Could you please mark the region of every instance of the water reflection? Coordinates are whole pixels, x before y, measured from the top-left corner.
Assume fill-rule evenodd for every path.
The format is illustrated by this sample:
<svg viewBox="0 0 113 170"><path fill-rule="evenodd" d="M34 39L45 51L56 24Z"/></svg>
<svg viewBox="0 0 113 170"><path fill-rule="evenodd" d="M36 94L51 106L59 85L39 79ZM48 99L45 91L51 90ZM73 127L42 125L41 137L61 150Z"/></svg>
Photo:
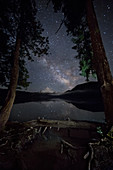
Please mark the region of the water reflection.
<svg viewBox="0 0 113 170"><path fill-rule="evenodd" d="M103 112L95 112L87 111L79 109L72 104L61 100L57 100L57 101L38 102L32 102L20 104L14 104L10 117L10 120L24 122L22 121L27 121L37 119L40 117L41 118L49 119L60 120L64 120L68 119L73 120L82 120L91 121L104 122L105 119L104 114Z"/></svg>

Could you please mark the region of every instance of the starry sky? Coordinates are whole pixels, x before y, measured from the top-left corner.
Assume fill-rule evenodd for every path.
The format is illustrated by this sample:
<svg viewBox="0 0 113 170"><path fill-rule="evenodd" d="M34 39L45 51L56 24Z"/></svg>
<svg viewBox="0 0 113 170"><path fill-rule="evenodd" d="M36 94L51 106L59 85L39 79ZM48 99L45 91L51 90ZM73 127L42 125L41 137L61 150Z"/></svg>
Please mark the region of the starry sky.
<svg viewBox="0 0 113 170"><path fill-rule="evenodd" d="M112 74L113 76L113 0L94 0L94 6L96 13L98 22L100 29L103 42L106 53L109 63Z"/></svg>
<svg viewBox="0 0 113 170"><path fill-rule="evenodd" d="M67 36L66 29L66 28L63 24L62 26L58 32L57 31L59 27L64 16L61 12L54 13L53 6L51 2L47 8L46 4L47 0L38 0L37 3L38 11L37 16L43 25L44 31L43 35L49 37L49 47L50 47L48 55L45 55L40 58L34 57L34 62L27 62L27 66L29 73L30 78L28 80L32 82L27 90L31 91L52 92L63 92L76 86L77 84L85 82L85 78L81 76L80 77L79 64L79 60L75 59L76 51L72 49L73 45L72 40L71 42L72 36ZM113 13L111 9L113 9L113 5L112 0L100 0L98 3L98 0L95 0L94 3L95 10L96 12L103 41L105 47L106 53L108 57L111 68L112 74L113 72L113 66L112 68L113 62L113 30L112 32L113 24Z"/></svg>

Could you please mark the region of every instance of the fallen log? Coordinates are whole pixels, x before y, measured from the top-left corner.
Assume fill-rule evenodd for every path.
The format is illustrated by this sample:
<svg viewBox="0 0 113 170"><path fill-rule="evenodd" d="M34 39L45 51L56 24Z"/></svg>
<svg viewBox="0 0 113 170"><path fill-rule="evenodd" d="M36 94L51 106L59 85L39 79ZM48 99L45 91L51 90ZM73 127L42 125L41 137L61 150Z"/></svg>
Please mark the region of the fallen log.
<svg viewBox="0 0 113 170"><path fill-rule="evenodd" d="M55 120L41 119L37 119L39 120L34 120L26 122L21 123L26 126L30 126L34 127L38 126L37 127L41 126L44 127L44 126L49 127L64 128L69 128L84 129L88 129L92 130L90 129L94 130L97 129L98 126L100 126L104 128L106 125L105 123L90 122L86 121L78 121L62 120Z"/></svg>

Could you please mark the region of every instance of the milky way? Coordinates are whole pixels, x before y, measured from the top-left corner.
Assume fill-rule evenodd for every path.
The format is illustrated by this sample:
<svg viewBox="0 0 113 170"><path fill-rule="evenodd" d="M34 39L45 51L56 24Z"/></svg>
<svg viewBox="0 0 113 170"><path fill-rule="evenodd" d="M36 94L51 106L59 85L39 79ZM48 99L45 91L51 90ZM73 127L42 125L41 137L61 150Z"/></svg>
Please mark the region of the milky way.
<svg viewBox="0 0 113 170"><path fill-rule="evenodd" d="M43 26L44 30L44 36L48 36L49 38L49 44L50 48L49 53L47 56L45 55L40 58L34 58L34 62L32 63L28 62L27 65L29 72L30 78L29 80L33 83L29 86L28 90L33 91L50 91L61 92L72 88L78 84L78 83L82 83L85 82L85 78L81 76L80 77L79 64L79 60L75 59L76 51L72 50L73 44L71 40L72 38L71 36L67 36L66 29L64 25L62 25L62 26L58 32L57 31L61 23L64 16L61 12L55 13L54 13L52 5L52 3L50 3L48 7L46 6L47 2L46 0L38 0L37 3L38 11L37 16L41 22ZM109 32L110 26L109 20L113 19L109 17L111 10L111 5L112 5L110 0L108 4L106 0L104 3L100 3L96 2L98 0L95 0L95 8L97 12L97 16L99 15L98 19L106 51L107 55L108 55L112 72L112 66L111 62L112 61L113 54L111 49L113 45L113 34L111 31ZM99 13L100 6L98 5L101 5L101 17ZM112 29L113 27L113 21L112 22Z"/></svg>
<svg viewBox="0 0 113 170"><path fill-rule="evenodd" d="M59 92L67 90L72 88L77 84L81 82L84 82L85 80L86 79L81 76L80 77L79 66L79 60L75 59L76 51L72 50L73 44L71 40L73 38L67 35L65 26L63 25L59 31L57 32L58 29L64 16L61 12L55 13L54 14L53 8L51 2L48 7L47 9L46 7L47 1L42 0L44 1L38 1L37 5L38 7L38 13L37 15L42 24L45 31L44 32L44 36L48 36L49 38L49 47L50 45L49 53L47 56L45 55L40 58L34 58L35 62L32 63L28 62L28 66L30 78L30 80L32 83L28 89L28 90L37 91L52 91Z"/></svg>

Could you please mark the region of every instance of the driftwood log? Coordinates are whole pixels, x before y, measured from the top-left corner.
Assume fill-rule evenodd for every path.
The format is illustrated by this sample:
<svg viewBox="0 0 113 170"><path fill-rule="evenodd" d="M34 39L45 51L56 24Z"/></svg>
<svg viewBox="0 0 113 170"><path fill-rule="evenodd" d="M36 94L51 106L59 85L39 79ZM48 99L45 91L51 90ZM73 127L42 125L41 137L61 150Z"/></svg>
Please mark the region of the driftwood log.
<svg viewBox="0 0 113 170"><path fill-rule="evenodd" d="M44 126L48 127L63 128L71 128L86 129L90 129L94 130L95 129L99 126L105 127L105 123L101 124L103 123L88 122L84 121L76 121L64 120L66 121L62 120L55 120L41 119L37 119L39 120L34 120L23 123L22 124L26 126L38 127L40 126L44 127Z"/></svg>

